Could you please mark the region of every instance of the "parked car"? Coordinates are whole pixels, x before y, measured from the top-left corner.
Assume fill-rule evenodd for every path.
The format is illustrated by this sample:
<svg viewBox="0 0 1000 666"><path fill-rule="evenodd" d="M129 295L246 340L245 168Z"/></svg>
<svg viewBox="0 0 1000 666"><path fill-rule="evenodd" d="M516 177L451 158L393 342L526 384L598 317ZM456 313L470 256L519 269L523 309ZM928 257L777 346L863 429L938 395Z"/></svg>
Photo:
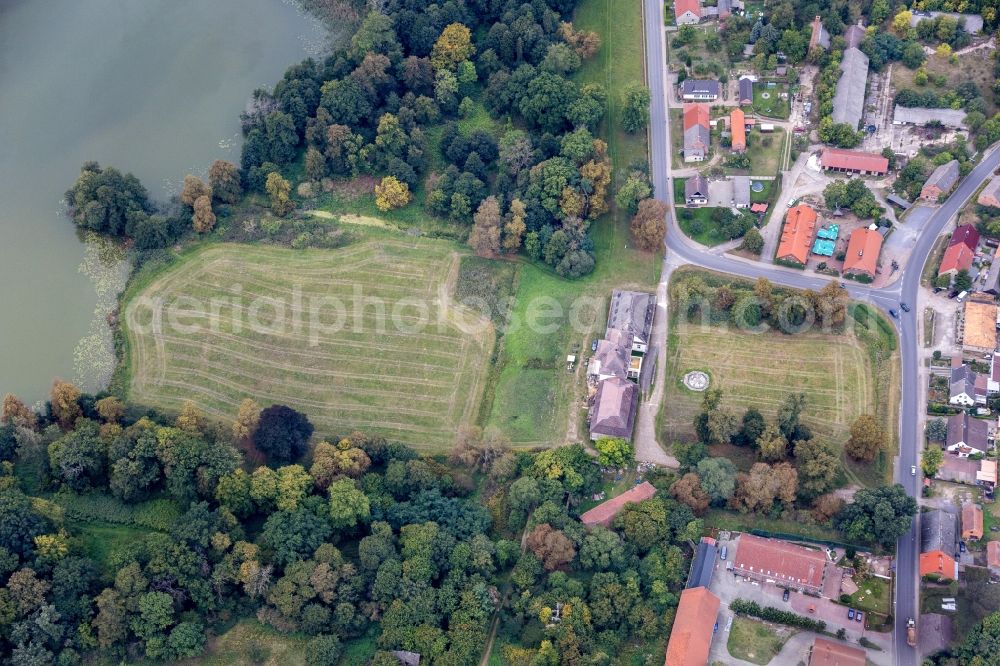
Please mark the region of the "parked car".
<svg viewBox="0 0 1000 666"><path fill-rule="evenodd" d="M783 601L787 602L789 600L790 592L788 588L784 589L782 597Z"/></svg>
<svg viewBox="0 0 1000 666"><path fill-rule="evenodd" d="M849 620L853 620L855 616L855 612L853 608L849 608L848 611L848 618Z"/></svg>
<svg viewBox="0 0 1000 666"><path fill-rule="evenodd" d="M728 547L727 546L723 546L721 550L721 560L725 561L727 558L728 551Z"/></svg>
<svg viewBox="0 0 1000 666"><path fill-rule="evenodd" d="M916 474L916 466L911 466L911 476L915 476Z"/></svg>
<svg viewBox="0 0 1000 666"><path fill-rule="evenodd" d="M592 341L591 348L592 352L596 352L598 345L598 341L599 340L595 339Z"/></svg>
<svg viewBox="0 0 1000 666"><path fill-rule="evenodd" d="M893 309L889 309L888 312L893 318L898 319L899 317L898 313L897 311Z"/></svg>
<svg viewBox="0 0 1000 666"><path fill-rule="evenodd" d="M858 622L862 622L864 613L860 611L858 611L855 616L855 620Z"/></svg>
<svg viewBox="0 0 1000 666"><path fill-rule="evenodd" d="M966 551L966 546L963 540L959 542L959 547L960 553L965 553Z"/></svg>

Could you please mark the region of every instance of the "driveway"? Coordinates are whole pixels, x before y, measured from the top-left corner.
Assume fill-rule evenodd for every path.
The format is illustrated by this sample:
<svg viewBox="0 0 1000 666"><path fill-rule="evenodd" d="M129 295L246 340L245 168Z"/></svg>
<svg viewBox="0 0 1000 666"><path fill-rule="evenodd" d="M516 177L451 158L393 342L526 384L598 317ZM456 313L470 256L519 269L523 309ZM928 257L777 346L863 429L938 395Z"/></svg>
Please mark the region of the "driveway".
<svg viewBox="0 0 1000 666"><path fill-rule="evenodd" d="M730 207L733 205L734 191L734 183L730 178L719 180L712 180L708 181L708 206L717 207Z"/></svg>

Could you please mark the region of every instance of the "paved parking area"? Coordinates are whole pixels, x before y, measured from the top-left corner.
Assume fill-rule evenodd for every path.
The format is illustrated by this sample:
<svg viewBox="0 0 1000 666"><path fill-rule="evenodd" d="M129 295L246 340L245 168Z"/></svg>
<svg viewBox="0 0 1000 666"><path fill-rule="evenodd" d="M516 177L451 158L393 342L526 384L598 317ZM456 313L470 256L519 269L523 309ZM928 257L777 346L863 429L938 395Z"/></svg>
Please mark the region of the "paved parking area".
<svg viewBox="0 0 1000 666"><path fill-rule="evenodd" d="M726 179L722 180L708 180L708 206L717 207L730 207L733 203L734 187L732 179Z"/></svg>

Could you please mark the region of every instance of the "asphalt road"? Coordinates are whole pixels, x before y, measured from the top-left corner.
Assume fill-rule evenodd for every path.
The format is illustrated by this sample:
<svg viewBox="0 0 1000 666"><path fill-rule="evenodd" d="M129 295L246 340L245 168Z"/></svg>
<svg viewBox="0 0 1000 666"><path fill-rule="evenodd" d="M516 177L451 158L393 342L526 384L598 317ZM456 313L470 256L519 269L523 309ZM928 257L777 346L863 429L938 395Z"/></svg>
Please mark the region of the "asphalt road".
<svg viewBox="0 0 1000 666"><path fill-rule="evenodd" d="M961 183L944 204L933 213L918 236L908 263L899 279L887 287L879 289L848 283L847 289L852 298L872 303L884 311L895 308L901 317L895 321L898 332L901 352L900 454L896 478L912 497L919 497L921 475L911 473L911 468L917 465L923 437L917 430L919 422L918 342L917 337L919 311L917 305L923 267L936 239L955 214L1000 164L1000 150L992 149ZM671 182L669 120L667 105L663 4L661 0L643 0L647 72L647 79L651 94L650 117L650 147L651 176L655 198L670 204L665 261L675 265L680 261L717 271L752 279L764 277L777 284L802 289L820 289L830 281L777 266L709 253L686 238L679 228L674 210ZM918 526L915 519L910 531L897 541L895 608L893 664L908 665L920 662L916 650L906 644L906 623L909 618L918 616ZM902 301L912 306L912 312L904 313L898 307Z"/></svg>

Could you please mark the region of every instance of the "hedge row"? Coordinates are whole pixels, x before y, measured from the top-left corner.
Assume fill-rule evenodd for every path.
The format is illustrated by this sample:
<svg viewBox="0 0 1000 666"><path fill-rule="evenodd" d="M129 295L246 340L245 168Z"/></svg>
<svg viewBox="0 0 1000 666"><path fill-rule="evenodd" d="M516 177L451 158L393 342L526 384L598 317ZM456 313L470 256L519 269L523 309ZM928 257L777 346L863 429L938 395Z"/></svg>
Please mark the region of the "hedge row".
<svg viewBox="0 0 1000 666"><path fill-rule="evenodd" d="M825 631L826 627L825 621L815 620L773 607L761 607L757 602L741 599L737 599L730 603L730 609L735 613L755 617L767 621L799 628L820 633Z"/></svg>
<svg viewBox="0 0 1000 666"><path fill-rule="evenodd" d="M180 515L180 511L175 502L168 499L157 499L131 504L127 504L112 496L100 493L77 494L70 492L59 492L52 496L51 500L63 508L67 517L74 520L88 522L104 522L113 524L144 528L161 531L168 531Z"/></svg>

